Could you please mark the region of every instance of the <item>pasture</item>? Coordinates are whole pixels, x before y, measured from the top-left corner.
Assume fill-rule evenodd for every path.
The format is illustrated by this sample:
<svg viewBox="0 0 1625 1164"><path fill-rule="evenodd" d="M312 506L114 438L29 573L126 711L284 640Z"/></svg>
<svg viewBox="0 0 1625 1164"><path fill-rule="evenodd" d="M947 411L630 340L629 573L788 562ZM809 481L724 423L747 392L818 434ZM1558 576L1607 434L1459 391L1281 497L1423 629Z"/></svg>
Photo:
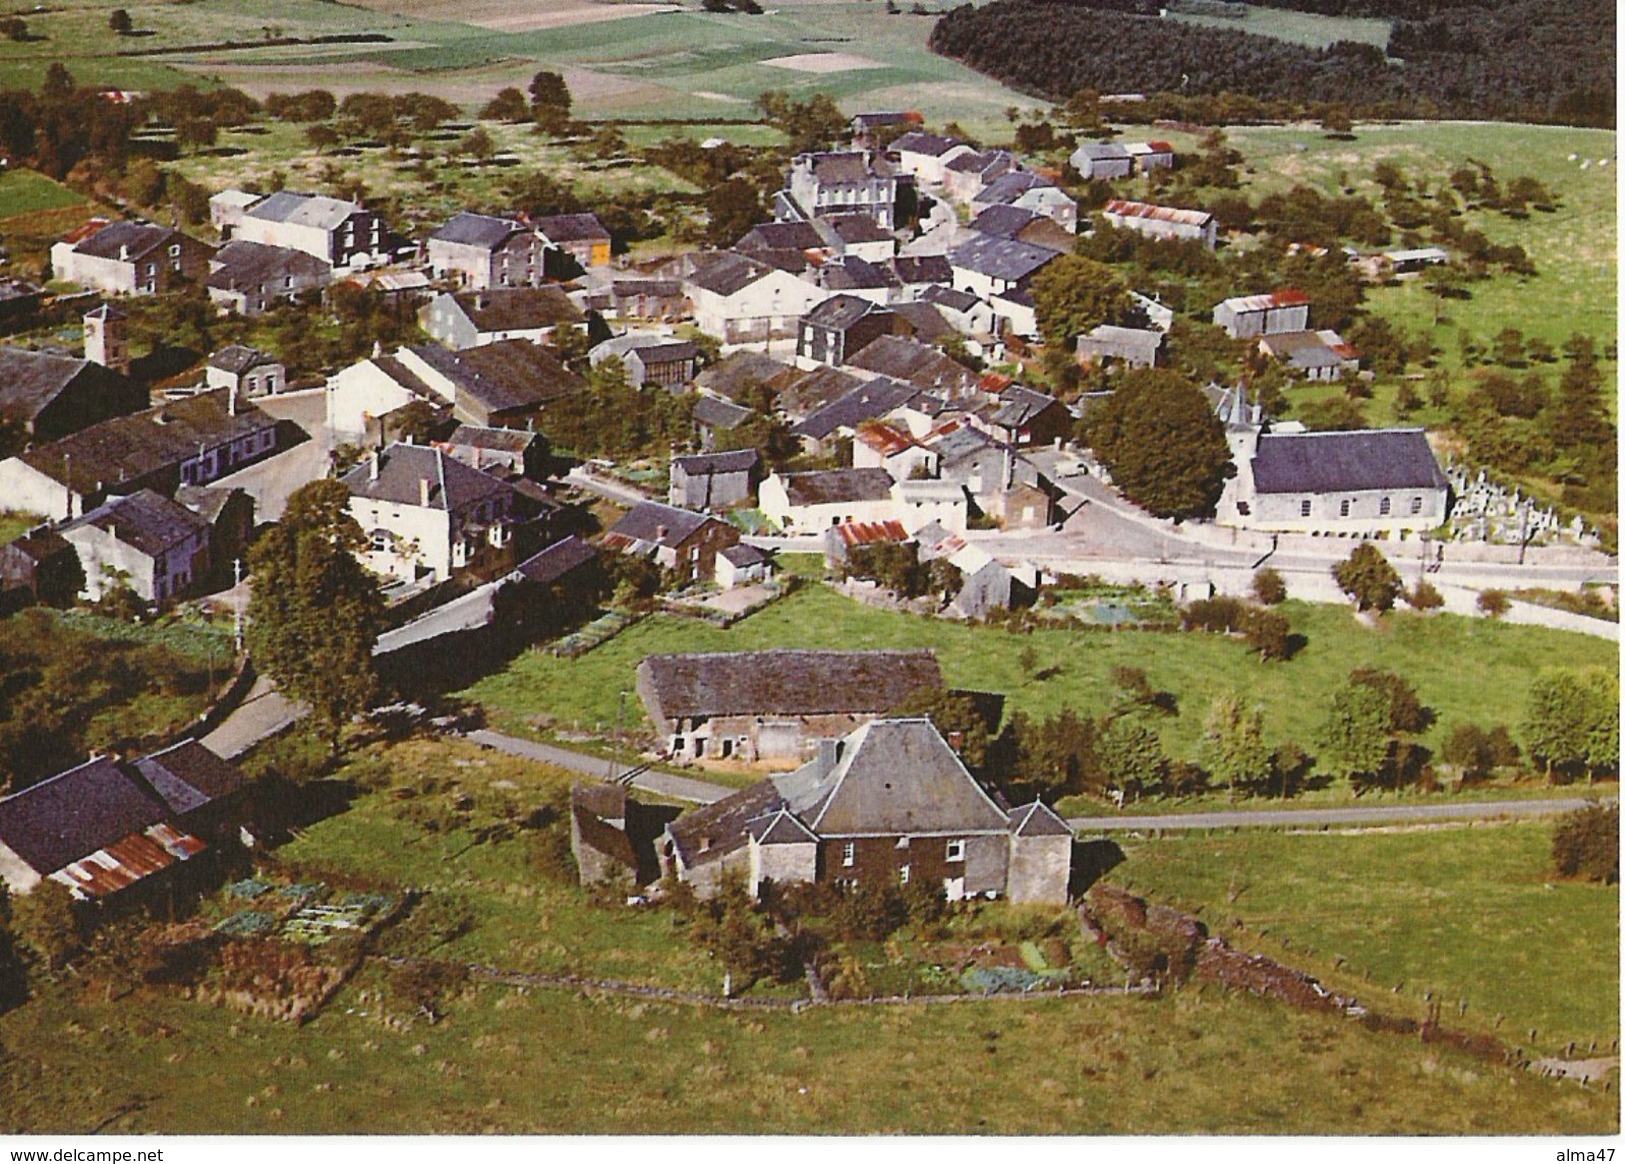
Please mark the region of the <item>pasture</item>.
<svg viewBox="0 0 1625 1164"><path fill-rule="evenodd" d="M1172 11L1167 11L1164 18L1177 22L1260 35L1321 50L1338 41L1362 43L1385 49L1392 29L1390 21L1385 19L1338 16L1249 5L1244 16L1237 18L1222 17Z"/></svg>

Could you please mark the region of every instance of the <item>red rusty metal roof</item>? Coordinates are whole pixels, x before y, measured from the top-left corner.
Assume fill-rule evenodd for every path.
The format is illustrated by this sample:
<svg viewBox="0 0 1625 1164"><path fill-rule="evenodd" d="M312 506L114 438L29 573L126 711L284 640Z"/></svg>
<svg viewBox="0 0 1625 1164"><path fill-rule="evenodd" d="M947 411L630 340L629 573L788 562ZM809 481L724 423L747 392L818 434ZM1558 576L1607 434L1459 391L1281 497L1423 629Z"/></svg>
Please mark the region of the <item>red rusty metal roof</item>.
<svg viewBox="0 0 1625 1164"><path fill-rule="evenodd" d="M885 457L895 456L917 445L911 436L891 425L878 421L871 421L860 425L856 433L856 439Z"/></svg>
<svg viewBox="0 0 1625 1164"><path fill-rule="evenodd" d="M909 536L899 521L892 520L878 522L849 522L841 523L833 527L848 546L857 546L893 542L905 542Z"/></svg>
<svg viewBox="0 0 1625 1164"><path fill-rule="evenodd" d="M1106 214L1130 218L1144 218L1200 227L1205 225L1213 218L1209 212L1159 206L1138 202L1122 200L1110 200L1104 208Z"/></svg>
<svg viewBox="0 0 1625 1164"><path fill-rule="evenodd" d="M85 897L106 897L174 864L178 860L186 860L207 848L204 841L160 822L141 833L130 834L79 860L73 862L52 876Z"/></svg>

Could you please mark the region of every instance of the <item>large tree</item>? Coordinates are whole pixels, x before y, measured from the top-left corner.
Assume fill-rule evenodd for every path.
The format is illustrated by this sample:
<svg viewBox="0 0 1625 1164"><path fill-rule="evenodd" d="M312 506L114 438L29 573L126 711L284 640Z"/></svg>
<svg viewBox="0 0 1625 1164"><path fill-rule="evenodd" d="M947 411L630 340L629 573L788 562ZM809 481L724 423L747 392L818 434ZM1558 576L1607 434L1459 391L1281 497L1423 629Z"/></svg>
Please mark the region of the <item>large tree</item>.
<svg viewBox="0 0 1625 1164"><path fill-rule="evenodd" d="M1356 784L1371 783L1380 776L1387 760L1392 742L1390 700L1386 693L1376 686L1351 680L1335 693L1328 714L1319 731L1318 742L1330 759Z"/></svg>
<svg viewBox="0 0 1625 1164"><path fill-rule="evenodd" d="M248 555L254 585L249 606L248 644L258 667L274 679L287 696L308 706L317 729L337 754L343 728L350 718L366 709L377 687L372 652L381 624L383 604L376 579L353 556L366 542L363 532L347 511L349 492L335 479L310 482L291 495L282 520L259 540Z"/></svg>
<svg viewBox="0 0 1625 1164"><path fill-rule="evenodd" d="M1224 430L1203 394L1190 380L1170 370L1143 369L1125 374L1120 387L1084 418L1081 434L1126 496L1158 516L1185 519L1212 515L1225 482L1234 472Z"/></svg>
<svg viewBox="0 0 1625 1164"><path fill-rule="evenodd" d="M573 99L567 84L561 74L543 69L534 75L529 87L532 115L538 125L544 132L555 133L560 132L568 121Z"/></svg>
<svg viewBox="0 0 1625 1164"><path fill-rule="evenodd" d="M1200 760L1215 781L1228 785L1230 799L1234 800L1237 787L1264 783L1271 771L1271 752L1264 740L1262 707L1250 706L1236 694L1224 694L1215 698L1211 706L1200 745Z"/></svg>
<svg viewBox="0 0 1625 1164"><path fill-rule="evenodd" d="M1530 686L1527 709L1522 730L1524 745L1531 759L1540 764L1550 780L1554 771L1574 773L1585 767L1592 772L1618 768L1618 685L1612 678L1590 680L1572 671L1559 671L1537 677Z"/></svg>
<svg viewBox="0 0 1625 1164"><path fill-rule="evenodd" d="M1131 305L1126 286L1117 274L1106 264L1079 255L1064 254L1050 261L1034 278L1031 287L1039 327L1046 346L1069 352L1078 335L1104 323L1117 322Z"/></svg>
<svg viewBox="0 0 1625 1164"><path fill-rule="evenodd" d="M1340 588L1355 602L1360 611L1372 610L1388 611L1404 589L1398 573L1376 546L1368 542L1363 542L1353 550L1348 558L1333 567L1332 573Z"/></svg>

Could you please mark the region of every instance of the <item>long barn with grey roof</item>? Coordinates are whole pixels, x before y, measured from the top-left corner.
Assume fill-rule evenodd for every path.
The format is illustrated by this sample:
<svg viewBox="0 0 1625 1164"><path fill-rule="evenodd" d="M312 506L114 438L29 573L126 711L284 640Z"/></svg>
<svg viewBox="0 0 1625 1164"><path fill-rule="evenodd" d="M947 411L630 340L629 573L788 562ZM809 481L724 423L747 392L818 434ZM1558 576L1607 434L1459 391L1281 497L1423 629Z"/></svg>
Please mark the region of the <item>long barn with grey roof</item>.
<svg viewBox="0 0 1625 1164"><path fill-rule="evenodd" d="M899 706L914 695L943 689L941 670L932 651L785 650L647 656L637 670L637 690L667 752L677 758L800 759L815 738L844 734Z"/></svg>

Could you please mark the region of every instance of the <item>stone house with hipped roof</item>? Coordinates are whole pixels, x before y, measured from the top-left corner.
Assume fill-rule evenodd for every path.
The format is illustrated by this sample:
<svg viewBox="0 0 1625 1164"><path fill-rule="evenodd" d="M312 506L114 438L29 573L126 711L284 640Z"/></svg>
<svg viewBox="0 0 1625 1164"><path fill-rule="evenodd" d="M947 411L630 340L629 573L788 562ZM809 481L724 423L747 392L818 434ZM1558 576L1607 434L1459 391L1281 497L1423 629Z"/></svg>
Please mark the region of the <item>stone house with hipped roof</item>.
<svg viewBox="0 0 1625 1164"><path fill-rule="evenodd" d="M753 894L769 879L778 884L816 882L842 887L921 884L940 889L949 901L982 896L1062 905L1068 898L1073 833L1051 809L1037 801L1009 811L981 786L928 719L875 719L842 738L820 740L815 757L795 771L777 775L669 823L658 847L664 869L705 896L716 891L727 872L742 873Z"/></svg>
<svg viewBox="0 0 1625 1164"><path fill-rule="evenodd" d="M661 750L678 759L801 760L816 739L840 735L891 711L916 694L943 689L941 671L933 652L925 650L890 651L770 650L647 656L637 669L637 691L659 736Z"/></svg>

